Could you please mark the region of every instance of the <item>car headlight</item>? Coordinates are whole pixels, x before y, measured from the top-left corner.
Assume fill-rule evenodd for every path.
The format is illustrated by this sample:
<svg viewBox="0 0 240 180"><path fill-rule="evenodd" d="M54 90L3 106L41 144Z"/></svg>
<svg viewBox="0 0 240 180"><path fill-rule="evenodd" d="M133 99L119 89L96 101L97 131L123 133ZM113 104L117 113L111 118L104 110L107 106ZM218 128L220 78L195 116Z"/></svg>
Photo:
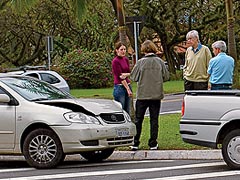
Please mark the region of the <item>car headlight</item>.
<svg viewBox="0 0 240 180"><path fill-rule="evenodd" d="M83 113L77 112L68 112L70 113L65 113L64 116L65 119L70 122L85 124L95 124L99 125L100 124L99 120L92 116L87 115Z"/></svg>
<svg viewBox="0 0 240 180"><path fill-rule="evenodd" d="M131 118L127 112L123 110L124 115L125 119L129 122L131 122Z"/></svg>

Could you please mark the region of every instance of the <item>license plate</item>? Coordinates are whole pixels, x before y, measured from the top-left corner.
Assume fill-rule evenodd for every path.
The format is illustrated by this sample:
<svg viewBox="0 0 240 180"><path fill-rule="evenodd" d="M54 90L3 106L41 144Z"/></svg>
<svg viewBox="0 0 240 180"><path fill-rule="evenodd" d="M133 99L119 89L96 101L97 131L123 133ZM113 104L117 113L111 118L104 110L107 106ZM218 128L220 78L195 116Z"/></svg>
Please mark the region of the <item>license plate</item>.
<svg viewBox="0 0 240 180"><path fill-rule="evenodd" d="M116 133L118 137L124 137L129 136L130 132L129 129L125 128L123 129L116 129Z"/></svg>

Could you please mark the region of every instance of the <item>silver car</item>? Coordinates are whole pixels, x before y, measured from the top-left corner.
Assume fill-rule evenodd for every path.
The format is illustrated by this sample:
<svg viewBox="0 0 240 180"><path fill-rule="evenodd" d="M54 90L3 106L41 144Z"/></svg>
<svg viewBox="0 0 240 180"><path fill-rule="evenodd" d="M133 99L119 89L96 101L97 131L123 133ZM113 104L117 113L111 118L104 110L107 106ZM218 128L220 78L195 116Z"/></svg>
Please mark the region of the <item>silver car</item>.
<svg viewBox="0 0 240 180"><path fill-rule="evenodd" d="M70 89L68 84L64 78L56 72L55 71L47 70L25 70L23 71L16 71L8 72L9 74L22 75L27 76L34 77L43 81L47 82L52 85L58 88L63 91L70 92Z"/></svg>
<svg viewBox="0 0 240 180"><path fill-rule="evenodd" d="M10 155L17 154L23 154L28 164L36 168L52 168L56 166L64 159L66 154L79 154L89 161L100 161L109 157L113 152L116 147L127 146L132 145L134 136L136 133L135 126L126 112L122 110L121 106L116 102L111 100L89 99L77 99L72 97L67 93L63 92L47 83L27 76L5 75L0 75L0 112L1 116L0 121L0 154L6 154Z"/></svg>

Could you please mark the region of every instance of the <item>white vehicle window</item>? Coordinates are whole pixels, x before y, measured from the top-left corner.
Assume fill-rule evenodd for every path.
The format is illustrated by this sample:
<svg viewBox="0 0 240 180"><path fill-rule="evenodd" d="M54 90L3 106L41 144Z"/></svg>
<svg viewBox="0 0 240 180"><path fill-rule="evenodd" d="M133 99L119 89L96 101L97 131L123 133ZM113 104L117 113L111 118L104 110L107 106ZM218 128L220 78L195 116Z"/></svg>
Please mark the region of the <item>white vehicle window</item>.
<svg viewBox="0 0 240 180"><path fill-rule="evenodd" d="M51 84L59 83L60 81L57 77L51 74L45 73L40 73L41 79L42 80L47 82Z"/></svg>
<svg viewBox="0 0 240 180"><path fill-rule="evenodd" d="M25 76L28 76L33 77L39 79L39 77L37 73L30 73Z"/></svg>

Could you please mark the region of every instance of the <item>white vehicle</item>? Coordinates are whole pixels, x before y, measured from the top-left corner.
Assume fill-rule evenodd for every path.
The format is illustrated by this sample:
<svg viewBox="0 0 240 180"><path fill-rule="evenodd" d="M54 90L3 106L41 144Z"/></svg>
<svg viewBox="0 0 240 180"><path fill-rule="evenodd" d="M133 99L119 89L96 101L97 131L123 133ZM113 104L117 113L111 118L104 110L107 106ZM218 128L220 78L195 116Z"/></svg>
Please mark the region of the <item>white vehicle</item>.
<svg viewBox="0 0 240 180"><path fill-rule="evenodd" d="M240 98L240 90L216 90L202 91L186 91L183 102L182 111L182 117L180 121L180 131L183 141L193 144L214 148L221 148L224 160L230 168L235 169L240 169Z"/></svg>
<svg viewBox="0 0 240 180"><path fill-rule="evenodd" d="M4 74L0 76L0 112L1 116L0 121L0 154L8 155L23 154L28 164L36 168L52 168L56 166L64 159L66 154L79 154L89 161L100 161L109 157L114 151L115 147L130 146L133 142L133 138L136 133L135 127L127 113L123 111L120 104L111 100L91 99L77 99L47 83L30 77Z"/></svg>
<svg viewBox="0 0 240 180"><path fill-rule="evenodd" d="M26 70L22 71L16 71L8 72L9 74L22 75L34 77L43 81L47 82L63 91L70 92L70 90L69 86L63 77L56 72L55 71L45 70Z"/></svg>

